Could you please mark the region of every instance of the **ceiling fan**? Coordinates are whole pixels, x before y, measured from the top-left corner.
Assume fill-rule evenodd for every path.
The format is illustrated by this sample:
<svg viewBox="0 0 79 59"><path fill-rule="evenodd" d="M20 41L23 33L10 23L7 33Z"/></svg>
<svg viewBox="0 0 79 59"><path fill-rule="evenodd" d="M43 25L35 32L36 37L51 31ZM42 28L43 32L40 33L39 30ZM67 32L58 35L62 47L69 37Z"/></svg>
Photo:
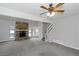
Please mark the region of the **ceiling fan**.
<svg viewBox="0 0 79 59"><path fill-rule="evenodd" d="M49 7L41 6L39 7L44 9L48 11L45 12L40 14L41 15L45 14L46 12L48 17L49 15L50 17L54 15L55 15L56 12L62 13L66 10L63 10L59 7L61 6L65 3L59 3L56 5L55 6L51 3L50 2Z"/></svg>

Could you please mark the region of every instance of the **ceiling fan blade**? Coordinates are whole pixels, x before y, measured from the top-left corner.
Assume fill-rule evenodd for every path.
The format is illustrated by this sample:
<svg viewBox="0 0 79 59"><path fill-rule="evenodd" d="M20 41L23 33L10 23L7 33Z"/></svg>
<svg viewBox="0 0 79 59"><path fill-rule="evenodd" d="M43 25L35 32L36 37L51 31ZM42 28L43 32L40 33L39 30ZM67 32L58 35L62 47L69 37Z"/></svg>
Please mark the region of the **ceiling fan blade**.
<svg viewBox="0 0 79 59"><path fill-rule="evenodd" d="M65 3L60 3L56 5L55 8L57 8L63 5Z"/></svg>
<svg viewBox="0 0 79 59"><path fill-rule="evenodd" d="M54 12L64 12L66 10L54 10Z"/></svg>
<svg viewBox="0 0 79 59"><path fill-rule="evenodd" d="M39 6L42 8L47 10L49 9L44 6Z"/></svg>
<svg viewBox="0 0 79 59"><path fill-rule="evenodd" d="M45 13L41 13L40 15L47 13L48 12L43 12Z"/></svg>

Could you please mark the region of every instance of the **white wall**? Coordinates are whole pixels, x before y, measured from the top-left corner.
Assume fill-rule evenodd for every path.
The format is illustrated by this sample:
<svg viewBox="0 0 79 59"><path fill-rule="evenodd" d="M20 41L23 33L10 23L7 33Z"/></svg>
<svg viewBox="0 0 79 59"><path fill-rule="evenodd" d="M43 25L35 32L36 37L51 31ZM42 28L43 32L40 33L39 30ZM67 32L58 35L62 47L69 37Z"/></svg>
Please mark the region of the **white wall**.
<svg viewBox="0 0 79 59"><path fill-rule="evenodd" d="M10 31L9 32L10 26L14 26L15 24L15 22L14 21L6 20L8 19L3 20L5 19L0 19L0 42L4 41L8 41L13 40L15 39L11 39L9 35Z"/></svg>
<svg viewBox="0 0 79 59"><path fill-rule="evenodd" d="M51 42L56 42L60 44L62 44L66 46L73 47L71 48L79 49L79 15L75 15L77 16L68 17L64 19L57 19L52 23L55 24L53 30L50 32L49 37L51 37L47 40Z"/></svg>

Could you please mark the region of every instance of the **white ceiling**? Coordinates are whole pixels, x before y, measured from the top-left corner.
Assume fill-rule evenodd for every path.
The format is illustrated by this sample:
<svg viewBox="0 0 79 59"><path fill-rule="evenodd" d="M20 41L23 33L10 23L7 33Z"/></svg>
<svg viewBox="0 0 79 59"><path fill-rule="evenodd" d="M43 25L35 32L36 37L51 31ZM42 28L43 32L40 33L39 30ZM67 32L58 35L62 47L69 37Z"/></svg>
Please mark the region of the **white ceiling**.
<svg viewBox="0 0 79 59"><path fill-rule="evenodd" d="M19 11L30 14L41 17L50 19L57 18L55 19L59 18L63 18L68 17L75 15L78 15L79 13L79 3L66 3L60 8L65 9L65 12L63 14L59 13L56 13L56 15L52 17L51 18L46 16L46 14L42 15L39 14L43 12L46 10L41 9L40 6L43 5L47 6L49 4L45 3L0 3L0 7L1 6L15 10Z"/></svg>

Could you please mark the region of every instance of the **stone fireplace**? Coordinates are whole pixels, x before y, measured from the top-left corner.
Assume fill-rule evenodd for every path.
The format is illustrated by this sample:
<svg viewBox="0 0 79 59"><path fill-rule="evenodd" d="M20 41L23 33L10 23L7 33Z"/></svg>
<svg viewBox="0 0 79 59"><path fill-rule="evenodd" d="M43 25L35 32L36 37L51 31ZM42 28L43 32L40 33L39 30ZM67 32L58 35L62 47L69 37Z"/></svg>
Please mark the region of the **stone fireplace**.
<svg viewBox="0 0 79 59"><path fill-rule="evenodd" d="M28 23L24 22L16 22L16 39L14 40L20 41L18 40L23 40L28 39Z"/></svg>

